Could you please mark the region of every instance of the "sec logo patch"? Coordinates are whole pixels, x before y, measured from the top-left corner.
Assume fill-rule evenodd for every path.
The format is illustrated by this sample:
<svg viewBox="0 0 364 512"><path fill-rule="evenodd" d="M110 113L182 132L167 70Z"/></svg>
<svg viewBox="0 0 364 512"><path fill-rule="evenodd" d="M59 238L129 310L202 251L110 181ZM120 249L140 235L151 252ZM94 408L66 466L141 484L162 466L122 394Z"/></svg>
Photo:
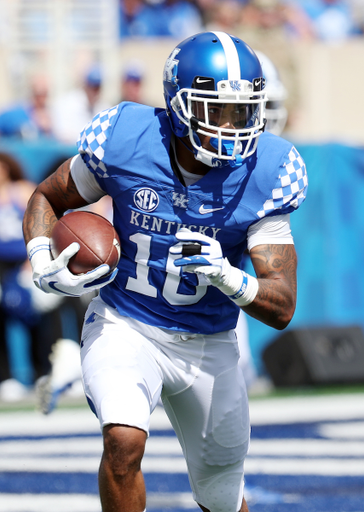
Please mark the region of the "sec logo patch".
<svg viewBox="0 0 364 512"><path fill-rule="evenodd" d="M143 211L147 212L151 212L155 210L158 206L159 202L159 197L157 193L153 189L145 187L138 190L134 195L134 203L137 208Z"/></svg>

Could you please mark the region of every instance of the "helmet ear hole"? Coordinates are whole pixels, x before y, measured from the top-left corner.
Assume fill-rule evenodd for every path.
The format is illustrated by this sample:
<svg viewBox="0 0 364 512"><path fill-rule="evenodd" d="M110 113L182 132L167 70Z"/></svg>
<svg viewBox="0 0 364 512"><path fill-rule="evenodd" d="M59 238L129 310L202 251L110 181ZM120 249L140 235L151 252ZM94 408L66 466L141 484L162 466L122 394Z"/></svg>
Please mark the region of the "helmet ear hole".
<svg viewBox="0 0 364 512"><path fill-rule="evenodd" d="M180 111L181 109L181 107L180 102L178 96L174 96L176 97L173 97L170 103L172 108L176 111Z"/></svg>

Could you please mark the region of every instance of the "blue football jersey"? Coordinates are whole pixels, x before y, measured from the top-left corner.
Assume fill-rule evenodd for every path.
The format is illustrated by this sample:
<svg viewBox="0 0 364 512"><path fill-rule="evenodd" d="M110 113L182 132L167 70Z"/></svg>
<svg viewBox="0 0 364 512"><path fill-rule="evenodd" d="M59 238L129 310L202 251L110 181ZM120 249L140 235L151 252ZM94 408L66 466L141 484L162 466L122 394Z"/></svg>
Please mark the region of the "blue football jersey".
<svg viewBox="0 0 364 512"><path fill-rule="evenodd" d="M250 225L269 215L288 213L298 208L305 198L307 181L305 165L297 150L287 141L268 133L261 134L257 152L239 167L213 168L195 184L185 187L174 174L170 162L171 129L165 110L128 102L124 102L97 115L82 132L78 144L79 152L101 187L113 200L113 223L120 237L122 251L118 275L112 283L101 289L101 298L121 314L154 326L173 330L209 334L235 328L240 309L224 294L214 286L206 286L194 273L185 273L174 265L175 256L169 253L170 246L177 243L176 233L182 226L219 240L224 254L233 265L241 269L244 250L247 246L247 231Z"/></svg>

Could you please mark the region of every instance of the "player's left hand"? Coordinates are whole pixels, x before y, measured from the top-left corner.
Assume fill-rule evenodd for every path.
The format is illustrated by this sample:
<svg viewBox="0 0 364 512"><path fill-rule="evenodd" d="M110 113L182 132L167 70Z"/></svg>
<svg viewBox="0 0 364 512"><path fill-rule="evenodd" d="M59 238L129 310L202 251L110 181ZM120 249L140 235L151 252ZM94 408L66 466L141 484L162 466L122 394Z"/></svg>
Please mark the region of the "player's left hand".
<svg viewBox="0 0 364 512"><path fill-rule="evenodd" d="M204 277L207 284L211 284L215 286L239 306L246 306L254 300L257 294L259 285L257 279L247 274L243 271L231 265L227 258L223 257L221 245L218 241L200 233L190 231L189 229L183 228L175 234L179 242L170 248L170 253L175 256L182 256L174 260L174 266L180 267L187 272L192 272Z"/></svg>
<svg viewBox="0 0 364 512"><path fill-rule="evenodd" d="M182 256L174 261L174 265L178 267L182 267L183 271L196 273L205 275L211 282L216 279L219 280L224 264L224 260L220 243L216 240L212 238L197 232L193 232L185 228L183 228L176 233L176 237L180 242L170 248L170 254ZM192 252L197 252L198 249L199 254L189 254Z"/></svg>

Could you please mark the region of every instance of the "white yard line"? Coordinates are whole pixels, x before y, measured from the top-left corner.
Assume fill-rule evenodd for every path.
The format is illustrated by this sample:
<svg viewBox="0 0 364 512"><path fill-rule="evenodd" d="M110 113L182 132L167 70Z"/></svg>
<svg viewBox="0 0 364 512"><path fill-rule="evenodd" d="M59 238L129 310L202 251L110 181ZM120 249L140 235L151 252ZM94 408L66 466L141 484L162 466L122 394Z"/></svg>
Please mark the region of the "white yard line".
<svg viewBox="0 0 364 512"><path fill-rule="evenodd" d="M1 512L48 512L51 510L53 512L101 512L100 501L98 495L69 494L41 494L37 495L31 494L1 494ZM199 509L193 499L191 493L184 492L182 493L148 493L147 500L147 504L152 508L172 506L184 509Z"/></svg>
<svg viewBox="0 0 364 512"><path fill-rule="evenodd" d="M0 412L0 436L20 436L24 435L31 436L61 435L78 434L100 434L100 429L98 421L94 414L86 407L81 409L57 409L49 415L46 416L37 411L30 411ZM157 407L152 415L151 424L151 429L158 430L167 430L171 429L170 423L162 407Z"/></svg>
<svg viewBox="0 0 364 512"><path fill-rule="evenodd" d="M291 397L260 399L251 399L250 404L251 425L277 424L284 423L356 419L364 419L364 393L344 394L306 397ZM86 408L80 409L56 409L50 416L45 416L37 411L15 412L0 412L0 436L17 436L26 435L31 436L48 435L89 434L96 434L100 433L98 421L92 412ZM162 407L157 407L151 418L151 429L166 430L171 428L170 423Z"/></svg>
<svg viewBox="0 0 364 512"><path fill-rule="evenodd" d="M317 396L291 397L285 397L270 399L255 399L250 401L250 413L252 425L277 424L282 424L296 422L326 421L335 420L358 419L364 419L364 393L354 394L344 394Z"/></svg>
<svg viewBox="0 0 364 512"><path fill-rule="evenodd" d="M356 476L364 476L364 464L363 459L326 457L311 457L307 458L301 457L256 457L248 455L245 465L247 474L251 473L303 475ZM53 457L43 458L35 457L31 458L21 457L5 457L0 460L0 472L29 472L72 473L76 472L87 473L97 473L101 457ZM142 463L143 473L187 473L185 460L181 457L151 457L145 456Z"/></svg>
<svg viewBox="0 0 364 512"><path fill-rule="evenodd" d="M283 458L256 458L248 456L245 462L245 470L246 474L259 474L290 475L309 475L332 476L364 476L364 463L363 459L360 460L327 458L323 459L311 458L307 459Z"/></svg>
<svg viewBox="0 0 364 512"><path fill-rule="evenodd" d="M248 456L273 455L280 457L285 456L315 456L364 457L364 443L359 443L355 441L324 439L252 439ZM100 457L102 452L102 438L75 438L31 440L0 441L0 460L10 456L45 457L60 456L64 457L84 455L88 457L95 456ZM146 456L182 456L182 450L176 437L159 437L149 438L147 442Z"/></svg>
<svg viewBox="0 0 364 512"><path fill-rule="evenodd" d="M1 506L1 512L63 512L67 511L76 512L101 512L100 500L98 496L79 494L0 494Z"/></svg>

